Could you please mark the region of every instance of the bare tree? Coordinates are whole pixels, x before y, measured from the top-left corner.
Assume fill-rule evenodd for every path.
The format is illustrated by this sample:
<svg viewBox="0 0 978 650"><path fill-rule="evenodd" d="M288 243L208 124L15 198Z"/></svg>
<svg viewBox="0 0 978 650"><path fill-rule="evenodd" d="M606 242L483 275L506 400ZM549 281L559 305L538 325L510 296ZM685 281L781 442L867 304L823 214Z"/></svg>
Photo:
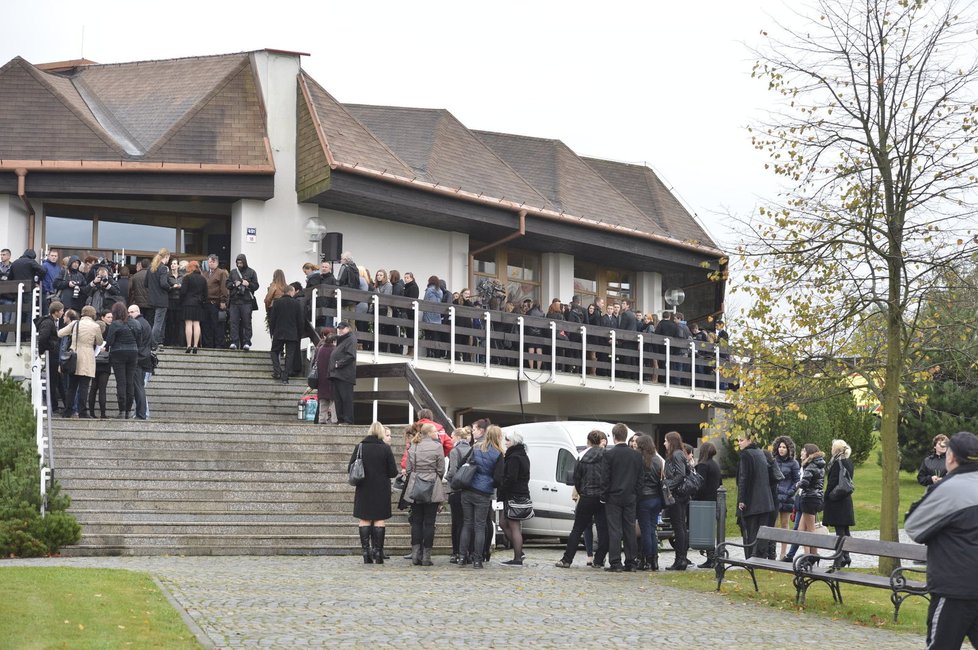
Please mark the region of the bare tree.
<svg viewBox="0 0 978 650"><path fill-rule="evenodd" d="M746 264L745 285L755 302L749 311L755 342L765 348L766 381L754 381L755 397L793 380L812 381L843 369L860 374L882 404L881 443L884 481L881 508L881 539L897 540L899 505L897 427L903 390L920 371L913 351L932 330L917 308L924 296L952 276L960 262L978 249L975 191L978 160L975 133L978 104L974 17L959 15L951 0L821 0L804 12L805 26L790 30L779 26L779 36L764 33L767 43L759 49L754 74L780 95L780 110L752 129L754 146L770 156L769 168L784 179L786 190L747 223L741 261ZM890 569L892 562L881 560L880 570Z"/></svg>

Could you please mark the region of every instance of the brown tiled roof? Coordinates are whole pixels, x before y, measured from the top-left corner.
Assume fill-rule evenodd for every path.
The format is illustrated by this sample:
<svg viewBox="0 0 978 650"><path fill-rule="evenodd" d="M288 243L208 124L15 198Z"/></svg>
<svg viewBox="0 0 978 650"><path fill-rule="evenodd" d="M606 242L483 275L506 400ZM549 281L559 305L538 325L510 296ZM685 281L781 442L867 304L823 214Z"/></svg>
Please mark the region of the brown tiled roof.
<svg viewBox="0 0 978 650"><path fill-rule="evenodd" d="M353 115L412 168L413 172L431 182L497 198L509 200L539 208L549 207L546 198L533 188L447 110L343 104Z"/></svg>
<svg viewBox="0 0 978 650"><path fill-rule="evenodd" d="M410 179L414 174L409 166L404 162L362 124L353 115L314 80L303 72L301 76L308 90L314 112L322 128L330 152L334 160L363 166L376 171L387 172Z"/></svg>
<svg viewBox="0 0 978 650"><path fill-rule="evenodd" d="M118 159L124 156L123 150L99 127L92 114L70 84L38 71L25 60L17 56L0 69L0 159L28 160L49 159L95 160L100 161Z"/></svg>
<svg viewBox="0 0 978 650"><path fill-rule="evenodd" d="M646 214L655 219L662 229L673 237L686 241L693 241L714 247L718 246L676 197L653 171L645 165L628 164L591 158L582 159Z"/></svg>
<svg viewBox="0 0 978 650"><path fill-rule="evenodd" d="M272 167L265 141L265 122L248 53L228 55L107 65L94 64L61 69L63 74L45 73L18 57L0 69L0 119L14 127L0 134L0 158L51 161L109 161L261 167Z"/></svg>
<svg viewBox="0 0 978 650"><path fill-rule="evenodd" d="M667 234L662 227L623 196L563 143L557 140L498 133L475 131L476 135L545 197L557 211L654 234Z"/></svg>

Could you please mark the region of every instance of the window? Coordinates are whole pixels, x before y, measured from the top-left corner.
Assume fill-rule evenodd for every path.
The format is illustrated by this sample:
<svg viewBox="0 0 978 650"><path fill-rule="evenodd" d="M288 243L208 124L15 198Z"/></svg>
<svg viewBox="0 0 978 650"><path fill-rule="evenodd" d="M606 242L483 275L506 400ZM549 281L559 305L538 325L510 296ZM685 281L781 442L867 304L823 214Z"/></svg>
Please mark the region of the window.
<svg viewBox="0 0 978 650"><path fill-rule="evenodd" d="M574 294L582 296L582 304L586 306L596 300L598 295L598 273L596 265L584 262L575 261L574 268Z"/></svg>
<svg viewBox="0 0 978 650"><path fill-rule="evenodd" d="M629 272L617 270L607 270L605 274L607 285L606 295L609 300L625 298L633 299Z"/></svg>
<svg viewBox="0 0 978 650"><path fill-rule="evenodd" d="M508 299L516 304L529 297L535 304L541 300L540 281L540 255L522 251L510 250L505 252L507 256L506 266L507 272L506 283Z"/></svg>
<svg viewBox="0 0 978 650"><path fill-rule="evenodd" d="M141 223L135 223L133 218L117 217L99 218L98 242L99 248L110 249L123 249L152 251L162 248L175 249L176 237L176 228L159 225L149 225Z"/></svg>
<svg viewBox="0 0 978 650"><path fill-rule="evenodd" d="M47 216L45 220L45 238L48 246L71 247L85 249L93 247L93 220L89 218L70 218L55 216Z"/></svg>
<svg viewBox="0 0 978 650"><path fill-rule="evenodd" d="M572 480L577 460L567 449L560 449L558 453L556 475L555 480L560 483L568 483L568 480Z"/></svg>

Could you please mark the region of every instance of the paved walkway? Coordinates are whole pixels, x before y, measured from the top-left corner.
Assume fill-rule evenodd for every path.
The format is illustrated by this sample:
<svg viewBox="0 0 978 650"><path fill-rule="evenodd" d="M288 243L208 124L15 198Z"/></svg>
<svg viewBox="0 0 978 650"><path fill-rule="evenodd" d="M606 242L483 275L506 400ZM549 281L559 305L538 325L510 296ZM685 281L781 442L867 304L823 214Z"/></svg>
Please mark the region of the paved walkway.
<svg viewBox="0 0 978 650"><path fill-rule="evenodd" d="M724 597L661 586L644 573L611 574L585 567L582 561L566 571L553 566L560 553L552 549L530 549L524 568L506 568L493 561L482 571L448 565L446 557L435 557L436 567L410 567L409 562L395 557L383 566L364 566L358 557L163 557L73 558L3 561L0 566L22 565L120 568L148 572L156 576L201 632L200 636L215 647L312 648L612 648L616 647L791 648L808 639L821 649L875 647L891 649L923 647L923 637L861 627L821 617L731 601Z"/></svg>

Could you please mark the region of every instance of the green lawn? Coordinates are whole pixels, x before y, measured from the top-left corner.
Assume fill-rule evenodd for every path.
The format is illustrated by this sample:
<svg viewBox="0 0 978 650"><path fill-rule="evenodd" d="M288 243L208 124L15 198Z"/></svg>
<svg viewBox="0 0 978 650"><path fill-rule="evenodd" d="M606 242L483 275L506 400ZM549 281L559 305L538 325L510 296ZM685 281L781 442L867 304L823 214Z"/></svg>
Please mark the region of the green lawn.
<svg viewBox="0 0 978 650"><path fill-rule="evenodd" d="M56 567L0 567L0 646L27 650L63 648L79 649L134 648L199 649L200 645L148 575L121 570L83 569Z"/></svg>
<svg viewBox="0 0 978 650"><path fill-rule="evenodd" d="M880 503L882 487L882 471L875 461L875 453L871 453L870 460L855 468L853 480L856 487L853 497L856 523L852 530L878 530L880 526ZM899 477L900 497L899 520L902 528L903 516L911 504L922 496L924 488L917 483L915 474L908 472L901 472ZM741 537L737 526L735 514L737 491L735 477L724 479L723 484L727 491L727 506L726 533L728 539Z"/></svg>
<svg viewBox="0 0 978 650"><path fill-rule="evenodd" d="M835 603L826 584L816 583L809 587L804 606L795 606L795 589L790 575L760 570L756 572L760 592L755 592L749 574L742 570L730 570L726 574L720 597L743 602L751 602L786 611L808 612L834 619L847 620L854 624L925 635L928 601L919 597L911 597L901 605L899 624L892 621L893 610L888 590L848 585L842 585L843 604ZM714 571L697 570L684 572L661 572L648 574L655 583L703 592L713 592L717 589Z"/></svg>

